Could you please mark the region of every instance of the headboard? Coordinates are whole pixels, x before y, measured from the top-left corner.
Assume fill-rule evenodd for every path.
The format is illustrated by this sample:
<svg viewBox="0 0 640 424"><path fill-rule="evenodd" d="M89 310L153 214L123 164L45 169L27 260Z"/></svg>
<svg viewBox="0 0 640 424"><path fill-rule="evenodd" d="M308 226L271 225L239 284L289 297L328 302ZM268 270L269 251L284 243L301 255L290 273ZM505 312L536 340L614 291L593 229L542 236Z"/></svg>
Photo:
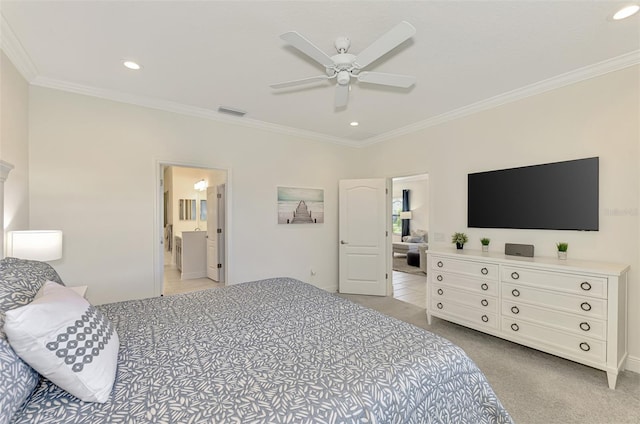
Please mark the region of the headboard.
<svg viewBox="0 0 640 424"><path fill-rule="evenodd" d="M5 244L4 227L4 183L6 180L10 171L14 168L14 166L4 161L0 160L0 259L4 258L4 248Z"/></svg>

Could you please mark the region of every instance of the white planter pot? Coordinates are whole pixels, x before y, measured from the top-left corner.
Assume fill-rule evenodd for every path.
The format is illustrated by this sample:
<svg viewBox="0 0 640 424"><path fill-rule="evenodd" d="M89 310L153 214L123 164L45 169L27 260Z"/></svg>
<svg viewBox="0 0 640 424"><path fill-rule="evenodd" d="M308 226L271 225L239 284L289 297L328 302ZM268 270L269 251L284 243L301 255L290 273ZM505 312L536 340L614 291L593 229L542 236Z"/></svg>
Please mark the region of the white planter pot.
<svg viewBox="0 0 640 424"><path fill-rule="evenodd" d="M562 260L566 260L567 258L567 254L566 250L565 252L558 251L558 259Z"/></svg>

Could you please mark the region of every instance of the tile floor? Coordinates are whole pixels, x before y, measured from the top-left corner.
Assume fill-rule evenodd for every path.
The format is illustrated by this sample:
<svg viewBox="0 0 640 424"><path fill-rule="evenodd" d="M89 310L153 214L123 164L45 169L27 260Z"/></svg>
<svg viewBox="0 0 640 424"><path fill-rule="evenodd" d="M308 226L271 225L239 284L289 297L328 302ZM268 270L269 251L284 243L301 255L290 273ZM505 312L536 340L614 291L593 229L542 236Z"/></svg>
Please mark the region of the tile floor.
<svg viewBox="0 0 640 424"><path fill-rule="evenodd" d="M216 287L223 287L225 283L219 283L207 278L203 278L183 280L180 279L180 273L174 265L165 265L164 270L164 277L163 294L168 295L191 292Z"/></svg>
<svg viewBox="0 0 640 424"><path fill-rule="evenodd" d="M393 271L392 278L394 298L414 305L422 308L426 308L426 275L422 274L412 274L395 271Z"/></svg>
<svg viewBox="0 0 640 424"><path fill-rule="evenodd" d="M165 251L165 260L163 286L163 295L168 295L184 293L216 287L223 287L225 283L219 283L207 278L181 280L180 276L180 272L172 262L171 253Z"/></svg>
<svg viewBox="0 0 640 424"><path fill-rule="evenodd" d="M395 271L393 271L392 277L394 297L395 299L409 303L422 308L426 308L426 275L420 274L412 274ZM176 266L171 263L170 252L165 258L164 276L163 295L169 295L183 293L217 287L223 287L225 283L219 283L206 278L183 280L180 279L180 273Z"/></svg>

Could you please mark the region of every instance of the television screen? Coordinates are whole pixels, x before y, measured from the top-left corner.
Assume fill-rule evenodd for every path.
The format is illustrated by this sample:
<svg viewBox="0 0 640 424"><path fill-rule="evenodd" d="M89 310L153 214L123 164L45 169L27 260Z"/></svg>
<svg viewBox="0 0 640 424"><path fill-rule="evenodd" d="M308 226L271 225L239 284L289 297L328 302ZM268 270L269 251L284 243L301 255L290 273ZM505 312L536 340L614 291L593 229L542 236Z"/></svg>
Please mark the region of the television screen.
<svg viewBox="0 0 640 424"><path fill-rule="evenodd" d="M597 231L599 223L599 166L598 157L468 174L468 227L487 228L573 230Z"/></svg>

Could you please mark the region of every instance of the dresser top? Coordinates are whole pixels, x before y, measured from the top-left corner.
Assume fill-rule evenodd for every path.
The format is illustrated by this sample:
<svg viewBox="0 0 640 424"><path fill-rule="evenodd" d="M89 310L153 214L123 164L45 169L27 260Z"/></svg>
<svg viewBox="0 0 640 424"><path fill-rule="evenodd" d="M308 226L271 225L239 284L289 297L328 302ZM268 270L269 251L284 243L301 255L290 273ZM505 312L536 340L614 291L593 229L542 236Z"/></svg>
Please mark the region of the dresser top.
<svg viewBox="0 0 640 424"><path fill-rule="evenodd" d="M431 254L444 255L448 257L472 260L489 261L503 264L516 266L521 265L534 265L538 268L543 268L555 271L579 272L583 272L620 276L629 269L629 265L615 263L573 259L569 258L565 260L561 260L553 257L526 257L506 255L500 252L483 252L479 250L465 249L436 249L432 250L427 250L426 254Z"/></svg>

